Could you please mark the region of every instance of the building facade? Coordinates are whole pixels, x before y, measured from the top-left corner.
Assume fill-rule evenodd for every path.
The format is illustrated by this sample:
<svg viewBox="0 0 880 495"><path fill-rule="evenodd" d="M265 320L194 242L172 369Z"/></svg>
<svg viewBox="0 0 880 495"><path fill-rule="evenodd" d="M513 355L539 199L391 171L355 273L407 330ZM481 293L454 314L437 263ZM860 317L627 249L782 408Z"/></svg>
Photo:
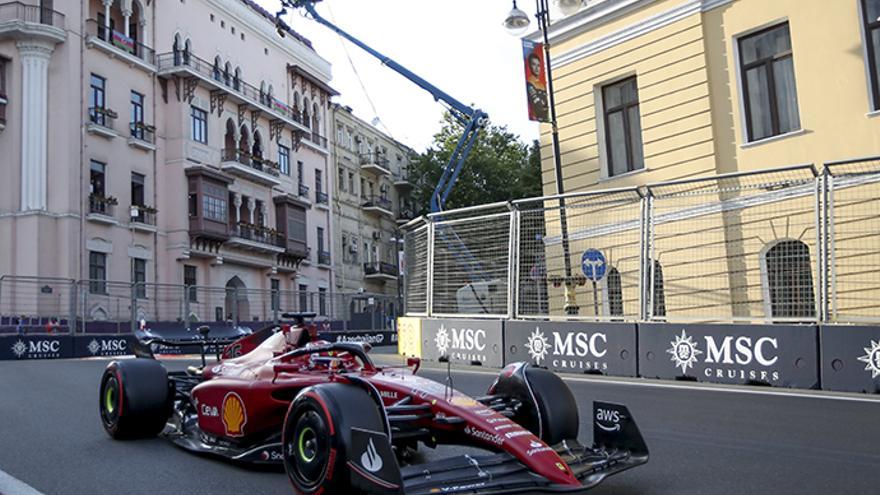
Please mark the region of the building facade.
<svg viewBox="0 0 880 495"><path fill-rule="evenodd" d="M823 309L858 318L875 318L880 310L874 302L880 283L863 270L880 263L880 245L867 241L874 227L871 182L880 150L880 76L878 72L880 1L762 0L592 0L576 14L553 23L550 36L564 188L566 192L610 191L600 198L617 208L590 207L600 201L584 196L580 210L569 208L565 233L556 210L547 211L545 241L534 250L547 260L546 272L561 276L566 255L580 273L581 255L591 248L603 252L610 273L595 291L580 289L580 304L597 317L640 317L692 320L814 320ZM542 129L543 178L545 194L556 193L550 128L545 125ZM829 162L865 157L837 179ZM562 312L561 290L550 287L550 312ZM638 232L639 217L649 219L650 229Z"/></svg>
<svg viewBox="0 0 880 495"><path fill-rule="evenodd" d="M0 187L0 273L10 276L55 277L88 281L89 300L86 317L99 319L113 314L113 281L144 283L145 299L159 300L163 284L234 288L214 294L194 289L186 294L191 314L200 319L263 319L280 304L275 298L248 296L249 289L314 292L318 297L282 303L285 308L324 310L332 287L331 233L334 229L330 205L333 177L326 135L330 118L330 66L307 40L284 25L280 36L273 16L249 0L191 0L171 2L132 0L90 0L81 2L33 1L0 3L0 169L6 179ZM182 298L169 289L168 300Z"/></svg>
<svg viewBox="0 0 880 495"><path fill-rule="evenodd" d="M413 151L352 114L350 109L334 103L331 107L332 126L334 130L333 157L335 172L333 208L337 226L333 245L336 252L334 281L336 290L343 292L360 292L397 297L400 289L398 285L400 237L398 227L414 217L414 209L410 197L413 186L407 171Z"/></svg>

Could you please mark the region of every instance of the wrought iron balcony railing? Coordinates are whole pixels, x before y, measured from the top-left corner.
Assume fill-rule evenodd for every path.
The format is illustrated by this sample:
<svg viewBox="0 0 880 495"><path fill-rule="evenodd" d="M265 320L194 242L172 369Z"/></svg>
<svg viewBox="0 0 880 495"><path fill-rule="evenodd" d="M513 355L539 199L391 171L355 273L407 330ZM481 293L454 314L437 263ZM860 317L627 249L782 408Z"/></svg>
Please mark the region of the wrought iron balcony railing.
<svg viewBox="0 0 880 495"><path fill-rule="evenodd" d="M145 124L142 122L130 122L130 135L131 137L150 144L155 144L155 127Z"/></svg>
<svg viewBox="0 0 880 495"><path fill-rule="evenodd" d="M259 243L285 248L287 247L286 241L281 233L271 229L258 225L241 222L232 226L231 231L231 236Z"/></svg>
<svg viewBox="0 0 880 495"><path fill-rule="evenodd" d="M367 208L376 207L385 209L390 211L392 208L392 204L391 200L386 197L378 196L370 196L365 198L365 201L362 205L362 207Z"/></svg>
<svg viewBox="0 0 880 495"><path fill-rule="evenodd" d="M396 277L400 274L397 266L393 264L381 262L366 262L364 265L364 269L365 275L375 275L382 274Z"/></svg>
<svg viewBox="0 0 880 495"><path fill-rule="evenodd" d="M106 197L99 195L93 194L89 196L89 214L97 214L109 216L114 216L115 206L119 203L114 197Z"/></svg>
<svg viewBox="0 0 880 495"><path fill-rule="evenodd" d="M327 205L329 200L328 194L323 192L318 191L317 193L316 191L316 203L318 204Z"/></svg>
<svg viewBox="0 0 880 495"><path fill-rule="evenodd" d="M321 265L330 265L331 263L331 256L329 251L319 251L318 254L318 263Z"/></svg>
<svg viewBox="0 0 880 495"><path fill-rule="evenodd" d="M226 162L235 162L276 177L280 176L279 168L277 164L264 158L251 155L244 151L235 149L224 148L221 152L221 161Z"/></svg>
<svg viewBox="0 0 880 495"><path fill-rule="evenodd" d="M51 26L58 28L64 29L65 25L65 16L62 14L47 7L36 5L28 5L21 2L5 2L0 5L0 22L9 21L20 21Z"/></svg>
<svg viewBox="0 0 880 495"><path fill-rule="evenodd" d="M116 112L111 109L104 107L89 107L89 118L91 123L113 130L115 121L118 116Z"/></svg>
<svg viewBox="0 0 880 495"><path fill-rule="evenodd" d="M155 65L156 57L155 52L152 48L137 41L121 32L115 31L93 19L86 20L87 34L94 36L109 45L122 52L127 53L152 65Z"/></svg>
<svg viewBox="0 0 880 495"><path fill-rule="evenodd" d="M131 221L145 225L156 226L156 217L157 211L151 207L143 205L131 205L131 212L136 214L131 216Z"/></svg>

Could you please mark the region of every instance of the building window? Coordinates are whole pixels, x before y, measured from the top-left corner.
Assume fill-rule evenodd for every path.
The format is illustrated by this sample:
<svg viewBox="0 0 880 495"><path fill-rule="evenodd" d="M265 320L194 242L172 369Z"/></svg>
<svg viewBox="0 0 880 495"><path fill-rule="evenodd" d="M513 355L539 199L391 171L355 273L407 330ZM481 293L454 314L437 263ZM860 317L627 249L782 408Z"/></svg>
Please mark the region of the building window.
<svg viewBox="0 0 880 495"><path fill-rule="evenodd" d="M862 0L862 8L866 47L868 60L867 63L869 71L873 101L872 102L872 110L880 110L880 0ZM2 66L2 61L0 61L0 66Z"/></svg>
<svg viewBox="0 0 880 495"><path fill-rule="evenodd" d="M131 206L145 207L145 176L138 173L131 173Z"/></svg>
<svg viewBox="0 0 880 495"><path fill-rule="evenodd" d="M4 58L0 57L0 126L5 126L6 122L6 109L8 102L6 87L6 68L8 60Z"/></svg>
<svg viewBox="0 0 880 495"><path fill-rule="evenodd" d="M106 279L106 254L98 252L90 251L89 254L89 292L95 294L107 294Z"/></svg>
<svg viewBox="0 0 880 495"><path fill-rule="evenodd" d="M345 182L345 172L343 168L339 166L338 171L338 175L337 179L339 190L344 192L347 190Z"/></svg>
<svg viewBox="0 0 880 495"><path fill-rule="evenodd" d="M228 204L227 193L225 188L208 184L203 185L202 215L206 219L224 223L228 221Z"/></svg>
<svg viewBox="0 0 880 495"><path fill-rule="evenodd" d="M349 188L349 192L354 195L358 194L357 193L356 188L355 177L353 172L349 172L348 174Z"/></svg>
<svg viewBox="0 0 880 495"><path fill-rule="evenodd" d="M789 24L785 23L739 39L739 50L746 121L749 142L791 132L799 129L800 125Z"/></svg>
<svg viewBox="0 0 880 495"><path fill-rule="evenodd" d="M279 168L281 173L285 175L290 175L290 149L283 145L279 145Z"/></svg>
<svg viewBox="0 0 880 495"><path fill-rule="evenodd" d="M194 106L191 109L192 133L192 139L197 142L204 144L208 144L207 127L208 124L207 119L207 112Z"/></svg>
<svg viewBox="0 0 880 495"><path fill-rule="evenodd" d="M145 136L144 121L144 110L145 96L137 92L133 91L131 93L131 107L130 126L131 136L137 139L144 140Z"/></svg>
<svg viewBox="0 0 880 495"><path fill-rule="evenodd" d="M644 162L637 82L636 77L632 77L606 86L602 89L605 141L605 152L607 167L607 173L609 177L616 176L644 168Z"/></svg>
<svg viewBox="0 0 880 495"><path fill-rule="evenodd" d="M317 227L316 232L319 255L320 256L323 254L325 245L324 242L324 227Z"/></svg>
<svg viewBox="0 0 880 495"><path fill-rule="evenodd" d="M305 244L307 243L307 232L306 213L304 209L298 208L288 208L287 215L288 224L287 227L287 236L289 240L296 241Z"/></svg>
<svg viewBox="0 0 880 495"><path fill-rule="evenodd" d="M653 301L652 314L653 317L666 317L665 288L663 270L660 262L654 260L653 265L652 303Z"/></svg>
<svg viewBox="0 0 880 495"><path fill-rule="evenodd" d="M90 86L89 113L91 122L98 125L107 126L106 97L106 79L95 74L91 74Z"/></svg>
<svg viewBox="0 0 880 495"><path fill-rule="evenodd" d="M347 263L350 262L349 239L348 235L343 234L341 240L342 254L343 258L343 262Z"/></svg>
<svg viewBox="0 0 880 495"><path fill-rule="evenodd" d="M769 297L770 310L768 315L773 318L814 318L816 314L809 247L801 241L788 240L779 242L769 249L764 256L766 275L766 290Z"/></svg>
<svg viewBox="0 0 880 495"><path fill-rule="evenodd" d="M280 280L276 279L270 279L271 287L271 311L278 311L280 308Z"/></svg>
<svg viewBox="0 0 880 495"><path fill-rule="evenodd" d="M146 260L137 258L132 258L131 263L131 281L134 285L135 289L135 296L138 298L146 298Z"/></svg>
<svg viewBox="0 0 880 495"><path fill-rule="evenodd" d="M184 285L186 286L187 298L189 302L198 302L197 276L197 267L190 265L184 265Z"/></svg>
<svg viewBox="0 0 880 495"><path fill-rule="evenodd" d="M304 163L301 161L297 161L297 174L298 182L300 185L304 185Z"/></svg>
<svg viewBox="0 0 880 495"><path fill-rule="evenodd" d="M91 161L90 166L90 182L89 213L107 214L111 213L110 207L111 205L106 196L106 164L95 161Z"/></svg>
<svg viewBox="0 0 880 495"><path fill-rule="evenodd" d="M318 295L319 309L318 314L322 316L327 315L327 288L318 288L319 293Z"/></svg>
<svg viewBox="0 0 880 495"><path fill-rule="evenodd" d="M303 284L299 284L298 287L299 311L308 311L309 309L308 285Z"/></svg>
<svg viewBox="0 0 880 495"><path fill-rule="evenodd" d="M620 273L615 267L609 267L606 277L607 290L608 308L608 312L610 316L623 316L623 310L622 282Z"/></svg>
<svg viewBox="0 0 880 495"><path fill-rule="evenodd" d="M316 194L323 193L324 189L323 188L323 174L321 169L315 169L315 190Z"/></svg>

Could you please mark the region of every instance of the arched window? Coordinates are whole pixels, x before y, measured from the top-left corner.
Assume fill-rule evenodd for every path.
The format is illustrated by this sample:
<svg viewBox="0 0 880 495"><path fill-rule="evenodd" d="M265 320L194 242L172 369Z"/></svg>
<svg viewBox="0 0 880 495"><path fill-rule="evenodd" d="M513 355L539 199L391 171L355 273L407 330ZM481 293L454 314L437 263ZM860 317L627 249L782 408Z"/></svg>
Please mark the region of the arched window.
<svg viewBox="0 0 880 495"><path fill-rule="evenodd" d="M793 240L785 240L777 243L764 253L765 279L765 293L768 298L769 308L769 316L776 318L814 318L816 314L809 247L801 241Z"/></svg>
<svg viewBox="0 0 880 495"><path fill-rule="evenodd" d="M267 99L266 104L270 106L274 97L274 89L271 83L268 87L267 92Z"/></svg>
<svg viewBox="0 0 880 495"><path fill-rule="evenodd" d="M666 317L665 288L663 270L660 262L655 260L653 263L653 282L651 287L652 293L652 299L653 303L652 312L653 317Z"/></svg>
<svg viewBox="0 0 880 495"><path fill-rule="evenodd" d="M224 158L228 159L234 155L236 150L235 133L235 125L232 119L228 119L226 123L226 129L224 145Z"/></svg>
<svg viewBox="0 0 880 495"><path fill-rule="evenodd" d="M309 102L306 98L303 103L303 109L302 114L303 124L307 127L311 127L311 122L309 110Z"/></svg>
<svg viewBox="0 0 880 495"><path fill-rule="evenodd" d="M173 51L174 65L176 66L182 64L182 49L181 42L179 34L175 34L173 44Z"/></svg>
<svg viewBox="0 0 880 495"><path fill-rule="evenodd" d="M248 129L245 125L241 125L240 130L239 151L245 154L250 154L250 135Z"/></svg>
<svg viewBox="0 0 880 495"><path fill-rule="evenodd" d="M260 87L260 91L259 95L260 103L264 104L265 106L266 102L266 85L265 81L262 81Z"/></svg>
<svg viewBox="0 0 880 495"><path fill-rule="evenodd" d="M183 55L183 62L186 66L190 64L190 59L192 51L192 44L190 39L186 39Z"/></svg>
<svg viewBox="0 0 880 495"><path fill-rule="evenodd" d="M614 267L609 267L606 277L607 294L608 304L608 312L610 316L623 316L623 309L622 282L619 271Z"/></svg>
<svg viewBox="0 0 880 495"><path fill-rule="evenodd" d="M240 67L236 67L233 80L233 87L236 91L241 89L241 71Z"/></svg>
<svg viewBox="0 0 880 495"><path fill-rule="evenodd" d="M319 109L317 103L313 104L313 123L312 128L315 133L318 133L320 129L319 114Z"/></svg>
<svg viewBox="0 0 880 495"><path fill-rule="evenodd" d="M214 80L222 82L222 74L221 70L222 62L219 56L216 56L214 61L213 70L213 78Z"/></svg>
<svg viewBox="0 0 880 495"><path fill-rule="evenodd" d="M260 166L262 162L263 151L262 146L262 140L260 132L255 130L254 135L254 142L252 150L253 161L254 166Z"/></svg>
<svg viewBox="0 0 880 495"><path fill-rule="evenodd" d="M224 82L227 86L231 86L232 82L232 68L231 64L227 61L224 68L224 72L223 74L224 78Z"/></svg>

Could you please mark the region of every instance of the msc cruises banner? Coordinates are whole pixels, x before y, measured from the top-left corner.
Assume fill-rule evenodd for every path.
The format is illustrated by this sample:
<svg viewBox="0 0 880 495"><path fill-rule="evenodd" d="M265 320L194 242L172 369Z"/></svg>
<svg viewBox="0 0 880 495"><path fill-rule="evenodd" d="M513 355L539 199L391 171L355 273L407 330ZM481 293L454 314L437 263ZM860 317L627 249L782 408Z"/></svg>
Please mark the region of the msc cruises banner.
<svg viewBox="0 0 880 495"><path fill-rule="evenodd" d="M422 358L428 361L437 361L442 357L448 357L452 364L479 364L483 366L499 368L503 367L503 323L499 320L427 319L422 322L422 339L421 354Z"/></svg>
<svg viewBox="0 0 880 495"><path fill-rule="evenodd" d="M821 365L823 389L829 390L855 392L880 393L880 328L876 327L832 325L820 327L820 339L822 361Z"/></svg>
<svg viewBox="0 0 880 495"><path fill-rule="evenodd" d="M639 356L639 375L646 378L689 379L706 382L737 384L754 384L811 389L819 387L818 331L816 326L776 325L712 325L638 324Z"/></svg>
<svg viewBox="0 0 880 495"><path fill-rule="evenodd" d="M506 322L504 329L505 355L505 364L522 361L549 368L554 371L570 373L583 373L635 377L637 373L637 346L636 325L623 323L595 323L532 321Z"/></svg>
<svg viewBox="0 0 880 495"><path fill-rule="evenodd" d="M0 338L0 360L60 359L70 358L74 357L73 344L73 338L66 335L55 335L47 334L43 335L4 336Z"/></svg>

